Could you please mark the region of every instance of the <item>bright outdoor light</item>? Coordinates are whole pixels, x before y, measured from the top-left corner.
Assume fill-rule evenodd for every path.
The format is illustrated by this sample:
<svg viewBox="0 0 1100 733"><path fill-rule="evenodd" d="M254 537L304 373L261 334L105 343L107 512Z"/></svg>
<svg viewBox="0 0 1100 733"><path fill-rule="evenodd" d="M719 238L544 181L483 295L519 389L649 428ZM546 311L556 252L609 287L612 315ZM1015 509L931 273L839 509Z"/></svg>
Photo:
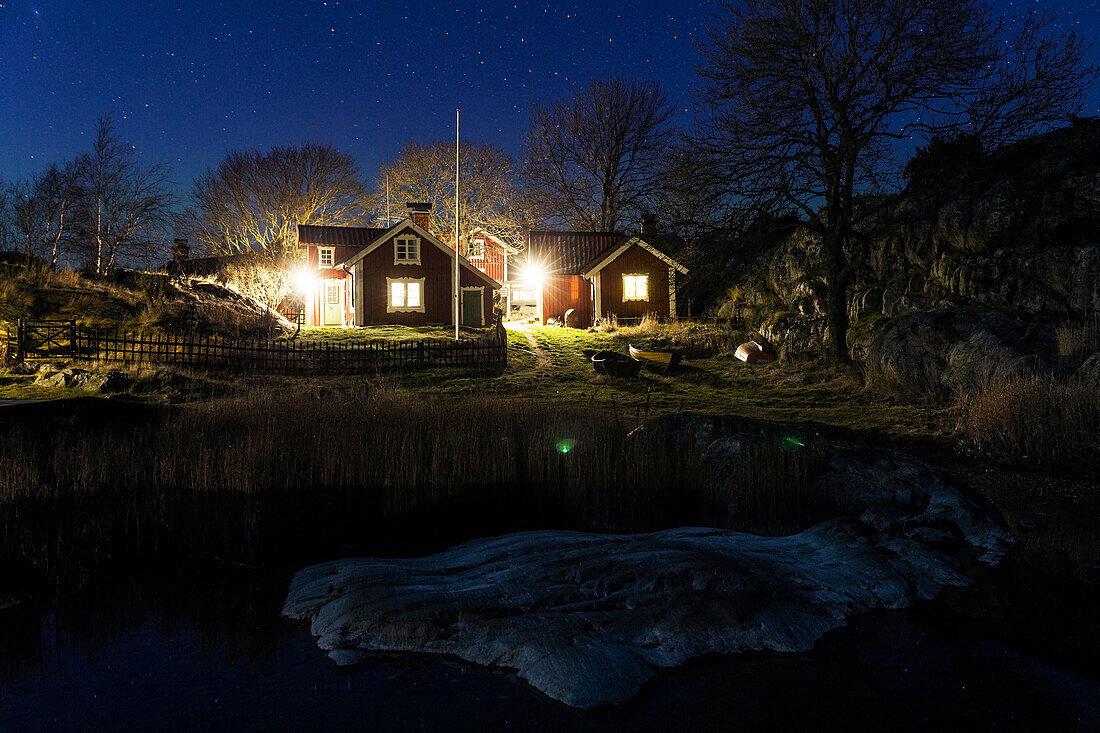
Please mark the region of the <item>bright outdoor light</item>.
<svg viewBox="0 0 1100 733"><path fill-rule="evenodd" d="M300 293L307 293L311 292L314 286L315 280L314 276L307 270L302 269L296 271L292 277L292 285L294 290Z"/></svg>
<svg viewBox="0 0 1100 733"><path fill-rule="evenodd" d="M529 261L523 272L523 280L536 290L542 287L546 274L545 269L538 263Z"/></svg>

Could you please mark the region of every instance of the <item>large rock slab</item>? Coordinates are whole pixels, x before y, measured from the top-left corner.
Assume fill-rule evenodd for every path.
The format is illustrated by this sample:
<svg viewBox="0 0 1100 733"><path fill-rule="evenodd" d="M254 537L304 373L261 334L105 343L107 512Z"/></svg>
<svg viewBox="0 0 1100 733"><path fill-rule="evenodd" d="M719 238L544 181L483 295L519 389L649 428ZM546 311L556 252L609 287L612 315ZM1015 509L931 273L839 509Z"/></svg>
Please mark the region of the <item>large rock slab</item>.
<svg viewBox="0 0 1100 733"><path fill-rule="evenodd" d="M707 654L762 650L793 652L808 650L826 632L869 610L902 608L966 581L953 558L909 537L897 537L855 520L837 518L790 537L764 537L716 529L686 528L637 535L603 535L558 531L529 532L470 542L434 556L414 559L345 559L309 567L294 577L284 608L286 617L309 620L319 645L341 664L352 663L373 652L414 652L452 655L476 664L509 669L541 692L570 706L586 709L629 701L660 670Z"/></svg>

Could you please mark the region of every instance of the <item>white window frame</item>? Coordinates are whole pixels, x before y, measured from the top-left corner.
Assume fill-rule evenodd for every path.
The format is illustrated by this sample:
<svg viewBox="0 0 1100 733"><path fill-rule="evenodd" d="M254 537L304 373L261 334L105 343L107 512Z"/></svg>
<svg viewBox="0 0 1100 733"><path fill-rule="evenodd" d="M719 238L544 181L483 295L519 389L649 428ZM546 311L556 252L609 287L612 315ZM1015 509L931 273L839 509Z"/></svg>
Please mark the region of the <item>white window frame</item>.
<svg viewBox="0 0 1100 733"><path fill-rule="evenodd" d="M649 273L623 273L623 302L647 302L650 300ZM645 297L627 297L627 278L644 278L645 290ZM635 284L635 294L636 292L636 282Z"/></svg>
<svg viewBox="0 0 1100 733"><path fill-rule="evenodd" d="M330 280L326 279L324 282L323 295L323 305L342 305L343 295L343 283L338 280ZM336 292L336 300L331 302L329 299L330 292Z"/></svg>
<svg viewBox="0 0 1100 733"><path fill-rule="evenodd" d="M387 313L402 312L425 312L425 287L424 289L425 278L386 278L386 295ZM405 286L405 300L407 303L407 285L411 283L419 284L420 306L411 307L407 305L399 306L393 305L392 291L394 283L403 283Z"/></svg>
<svg viewBox="0 0 1100 733"><path fill-rule="evenodd" d="M318 247L318 269L331 269L335 267L335 247ZM329 264L324 264L324 257L327 252L330 258Z"/></svg>
<svg viewBox="0 0 1100 733"><path fill-rule="evenodd" d="M421 253L422 243L420 238L408 234L404 234L394 238L394 265L421 265ZM411 245L415 246L416 252L416 257L399 259L398 252L398 248L400 244L404 244L406 248L406 255L408 252L408 247Z"/></svg>

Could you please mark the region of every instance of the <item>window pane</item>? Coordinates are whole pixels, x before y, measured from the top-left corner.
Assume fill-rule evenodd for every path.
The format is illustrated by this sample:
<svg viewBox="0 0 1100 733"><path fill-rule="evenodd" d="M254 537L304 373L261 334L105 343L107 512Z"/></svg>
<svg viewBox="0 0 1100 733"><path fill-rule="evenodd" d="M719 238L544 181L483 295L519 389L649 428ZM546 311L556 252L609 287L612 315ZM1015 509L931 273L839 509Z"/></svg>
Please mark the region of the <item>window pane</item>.
<svg viewBox="0 0 1100 733"><path fill-rule="evenodd" d="M624 299L634 299L635 295L634 278L631 276L624 276Z"/></svg>
<svg viewBox="0 0 1100 733"><path fill-rule="evenodd" d="M403 307L405 304L405 284L400 282L395 282L391 284L391 307Z"/></svg>
<svg viewBox="0 0 1100 733"><path fill-rule="evenodd" d="M408 243L408 260L419 260L419 242L411 240Z"/></svg>
<svg viewBox="0 0 1100 733"><path fill-rule="evenodd" d="M635 291L635 298L643 300L647 298L647 286L648 276L639 276L636 278Z"/></svg>
<svg viewBox="0 0 1100 733"><path fill-rule="evenodd" d="M338 304L340 301L340 286L336 284L328 284L326 287L326 302L329 304Z"/></svg>
<svg viewBox="0 0 1100 733"><path fill-rule="evenodd" d="M420 296L420 283L416 282L407 283L407 303L409 307L420 307L421 303Z"/></svg>

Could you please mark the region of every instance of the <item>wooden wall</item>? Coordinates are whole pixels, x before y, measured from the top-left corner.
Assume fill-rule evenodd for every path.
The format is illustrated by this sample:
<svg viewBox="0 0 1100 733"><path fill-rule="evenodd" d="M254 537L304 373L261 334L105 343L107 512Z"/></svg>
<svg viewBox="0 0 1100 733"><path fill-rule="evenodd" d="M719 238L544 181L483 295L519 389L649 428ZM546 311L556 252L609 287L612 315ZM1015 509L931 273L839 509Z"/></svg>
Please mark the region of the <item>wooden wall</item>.
<svg viewBox="0 0 1100 733"><path fill-rule="evenodd" d="M594 314L591 283L579 275L552 275L545 278L541 291L541 315L543 324L551 317L561 320L566 310L573 308L577 319L577 324L582 327L587 327L592 323Z"/></svg>
<svg viewBox="0 0 1100 733"><path fill-rule="evenodd" d="M649 313L660 315L669 315L669 283L668 264L638 245L633 245L598 272L600 292L600 317L608 317L613 314L623 318L641 317ZM623 301L623 278L624 274L648 274L648 301Z"/></svg>
<svg viewBox="0 0 1100 733"><path fill-rule="evenodd" d="M452 290L453 258L433 244L411 231L421 240L421 265L394 265L394 237L387 241L353 266L356 279L355 325L391 324L406 325L453 324L453 294ZM424 278L424 312L387 312L387 278ZM465 267L461 267L461 286L485 286L483 305L486 326L493 321L493 291L478 274Z"/></svg>

